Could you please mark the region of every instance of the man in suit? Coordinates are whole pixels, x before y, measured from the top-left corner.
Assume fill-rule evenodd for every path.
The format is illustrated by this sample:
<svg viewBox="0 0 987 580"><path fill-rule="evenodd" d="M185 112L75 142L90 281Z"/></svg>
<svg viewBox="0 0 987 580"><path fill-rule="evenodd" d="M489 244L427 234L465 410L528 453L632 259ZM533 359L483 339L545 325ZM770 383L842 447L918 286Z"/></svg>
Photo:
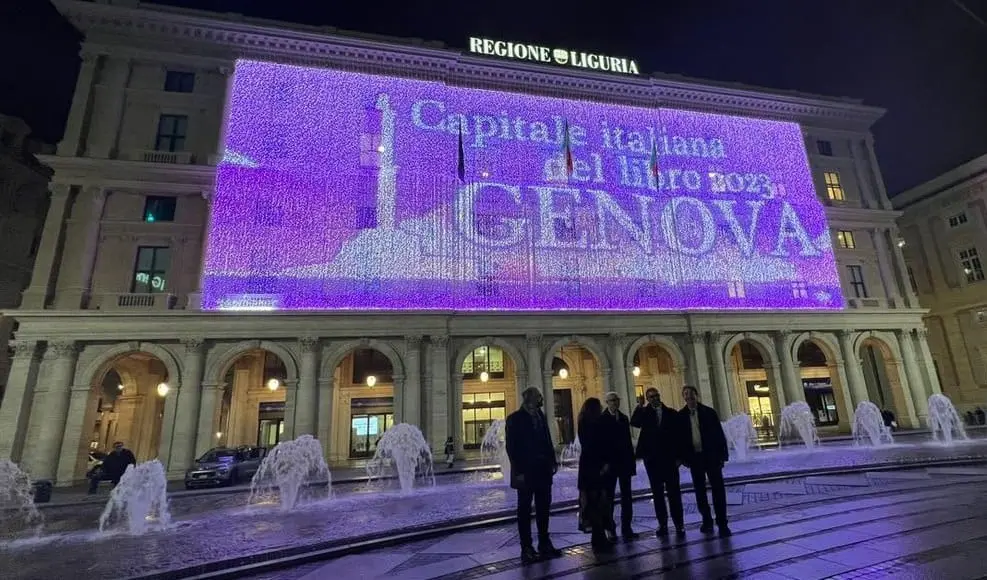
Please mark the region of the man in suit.
<svg viewBox="0 0 987 580"><path fill-rule="evenodd" d="M686 384L682 391L686 405L681 411L682 463L690 468L697 502L697 506L703 518L700 530L704 533L711 533L713 529L713 520L706 492L707 478L712 491L715 522L719 529L720 536L726 537L732 534L727 524L726 495L722 472L723 467L729 458L728 446L721 422L715 410L699 402L697 388Z"/></svg>
<svg viewBox="0 0 987 580"><path fill-rule="evenodd" d="M562 552L554 547L549 536L549 512L552 500L551 491L553 477L558 467L554 446L545 415L541 410L543 397L539 389L530 386L522 394L522 407L508 416L506 420L506 450L510 461L511 473L511 487L517 490L517 521L522 551L521 558L523 563L530 563L542 558L560 557ZM531 501L534 500L538 535L538 552L534 550L531 534Z"/></svg>
<svg viewBox="0 0 987 580"><path fill-rule="evenodd" d="M648 388L645 395L647 405L638 405L631 418L631 425L640 429L637 448L637 457L643 460L651 488L658 526L655 534L660 537L668 534L667 522L670 510L672 520L675 526L677 536L681 538L685 535L683 511L680 486L679 462L681 439L680 416L677 411L662 404L659 392L654 388ZM667 509L665 498L667 492Z"/></svg>
<svg viewBox="0 0 987 580"><path fill-rule="evenodd" d="M605 437L608 460L611 467L608 474L609 480L607 484L613 495L619 482L621 499L621 534L626 541L639 536L631 527L633 515L633 501L631 479L636 473L636 464L628 417L619 410L620 398L616 392L607 392L604 398L606 406L600 420ZM616 521L609 532L616 538Z"/></svg>

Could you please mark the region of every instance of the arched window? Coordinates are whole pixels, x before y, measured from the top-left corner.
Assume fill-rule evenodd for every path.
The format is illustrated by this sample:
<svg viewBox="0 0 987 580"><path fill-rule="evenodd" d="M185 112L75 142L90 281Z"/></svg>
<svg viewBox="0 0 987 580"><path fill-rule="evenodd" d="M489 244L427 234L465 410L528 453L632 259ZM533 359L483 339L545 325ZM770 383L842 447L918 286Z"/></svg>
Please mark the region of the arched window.
<svg viewBox="0 0 987 580"><path fill-rule="evenodd" d="M467 355L463 363L461 371L465 380L478 379L482 372L487 372L490 379L502 379L505 377L504 360L504 353L501 348L494 346L480 346Z"/></svg>
<svg viewBox="0 0 987 580"><path fill-rule="evenodd" d="M393 383L393 368L389 358L381 352L374 349L356 349L353 354L353 374L352 379L354 384L360 385L365 384L367 377L373 375L376 379L376 384L384 384Z"/></svg>

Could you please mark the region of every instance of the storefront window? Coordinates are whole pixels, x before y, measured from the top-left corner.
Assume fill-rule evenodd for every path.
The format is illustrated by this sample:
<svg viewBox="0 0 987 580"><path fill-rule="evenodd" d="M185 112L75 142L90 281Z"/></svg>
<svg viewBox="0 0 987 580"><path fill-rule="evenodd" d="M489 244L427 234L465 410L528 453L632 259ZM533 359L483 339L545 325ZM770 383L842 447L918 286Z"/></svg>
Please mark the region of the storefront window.
<svg viewBox="0 0 987 580"><path fill-rule="evenodd" d="M775 436L775 421L770 393L770 387L763 381L747 381L746 386L748 397L748 403L751 419L757 432L759 441L773 440Z"/></svg>
<svg viewBox="0 0 987 580"><path fill-rule="evenodd" d="M373 457L379 440L387 430L393 426L393 397L380 397L372 398L353 399L351 406L351 417L350 458L356 458Z"/></svg>
<svg viewBox="0 0 987 580"><path fill-rule="evenodd" d="M479 378L480 374L484 371L488 373L490 379L503 379L505 375L504 366L504 354L501 348L493 346L480 346L468 355L464 361L461 371L465 380L474 380Z"/></svg>
<svg viewBox="0 0 987 580"><path fill-rule="evenodd" d="M471 393L463 395L463 447L469 449L475 449L479 448L487 431L494 421L505 418L506 414L505 392L493 392L491 393Z"/></svg>
<svg viewBox="0 0 987 580"><path fill-rule="evenodd" d="M830 378L802 379L807 404L815 415L817 424L823 426L838 424L839 420L832 384Z"/></svg>

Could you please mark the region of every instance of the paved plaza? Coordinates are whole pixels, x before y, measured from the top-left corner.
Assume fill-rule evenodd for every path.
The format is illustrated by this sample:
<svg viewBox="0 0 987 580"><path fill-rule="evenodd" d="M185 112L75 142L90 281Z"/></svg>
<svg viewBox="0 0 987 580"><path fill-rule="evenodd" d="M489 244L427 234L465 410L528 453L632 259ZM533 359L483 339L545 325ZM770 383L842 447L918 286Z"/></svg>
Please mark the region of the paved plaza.
<svg viewBox="0 0 987 580"><path fill-rule="evenodd" d="M564 550L563 558L523 567L519 561L517 534L513 525L457 533L287 570L252 576L252 580L311 580L338 578L406 580L440 579L444 580L566 578L678 578L837 579L920 578L952 580L987 578L987 466L951 467L794 478L776 482L732 486L727 489L734 536L727 539L701 536L693 497L687 493L686 516L689 533L685 541L658 540L650 533L656 526L650 502L637 501L634 528L643 534L634 542L618 545L612 554L596 557L590 549L587 535L576 533L573 513L553 516L551 527L555 544Z"/></svg>

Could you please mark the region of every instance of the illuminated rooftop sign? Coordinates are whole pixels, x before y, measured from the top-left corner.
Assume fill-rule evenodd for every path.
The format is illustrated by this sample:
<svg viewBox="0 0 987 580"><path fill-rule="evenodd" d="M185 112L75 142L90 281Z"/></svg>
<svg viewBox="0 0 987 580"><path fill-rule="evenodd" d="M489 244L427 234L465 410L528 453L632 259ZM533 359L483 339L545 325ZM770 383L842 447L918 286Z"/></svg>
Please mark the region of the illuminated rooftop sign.
<svg viewBox="0 0 987 580"><path fill-rule="evenodd" d="M353 309L546 311L550 310L629 311L697 309L839 309L844 304L824 209L815 192L798 124L665 109L659 110L449 86L435 82L240 60L233 79L224 159L217 172L203 279L204 309L254 310Z"/></svg>
<svg viewBox="0 0 987 580"><path fill-rule="evenodd" d="M631 59L557 48L551 48L538 45L471 37L469 47L470 53L549 64L553 64L597 71L613 72L636 75L640 74L638 64Z"/></svg>

